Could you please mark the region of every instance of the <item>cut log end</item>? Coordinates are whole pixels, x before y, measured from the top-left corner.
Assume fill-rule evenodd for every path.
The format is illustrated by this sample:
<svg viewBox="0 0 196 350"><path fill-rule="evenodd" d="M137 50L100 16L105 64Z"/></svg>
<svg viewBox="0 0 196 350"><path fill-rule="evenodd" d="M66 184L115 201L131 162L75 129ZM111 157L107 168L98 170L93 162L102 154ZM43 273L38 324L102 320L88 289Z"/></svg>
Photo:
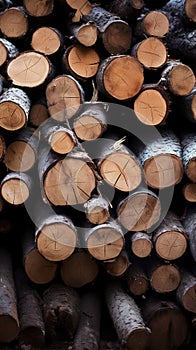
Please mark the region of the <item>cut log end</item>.
<svg viewBox="0 0 196 350"><path fill-rule="evenodd" d="M187 290L187 291L184 295L182 299L182 301L184 308L190 312L195 313L196 313L196 284Z"/></svg>
<svg viewBox="0 0 196 350"><path fill-rule="evenodd" d="M0 315L0 341L3 343L9 343L16 339L19 333L19 326L18 322L14 318L9 315Z"/></svg>
<svg viewBox="0 0 196 350"><path fill-rule="evenodd" d="M186 168L186 173L188 177L192 182L196 183L196 156L195 158L193 157L188 163L187 167Z"/></svg>
<svg viewBox="0 0 196 350"><path fill-rule="evenodd" d="M87 47L93 46L96 42L97 41L98 31L96 26L92 24L88 24L81 26L77 34L77 40L83 45Z"/></svg>
<svg viewBox="0 0 196 350"><path fill-rule="evenodd" d="M44 339L44 331L39 328L35 326L31 326L24 328L21 332L20 330L19 339L19 343L21 347L26 346L24 345L28 346L29 344L30 343L32 347L39 348L43 348L45 344Z"/></svg>
<svg viewBox="0 0 196 350"><path fill-rule="evenodd" d="M190 184L186 184L183 190L184 195L185 199L189 202L196 202L196 184L192 183L188 183Z"/></svg>
<svg viewBox="0 0 196 350"><path fill-rule="evenodd" d="M7 148L4 160L6 167L12 171L17 172L23 172L27 171L32 168L32 167L35 163L35 153L32 147L27 143L23 141L16 141L12 143L7 147Z"/></svg>
<svg viewBox="0 0 196 350"><path fill-rule="evenodd" d="M186 65L182 64L177 64L179 65L174 66L171 70L168 77L169 79L169 87L173 94L181 96L184 96L189 95L194 87L195 83L195 77L194 73L190 67Z"/></svg>
<svg viewBox="0 0 196 350"><path fill-rule="evenodd" d="M29 117L29 123L33 126L37 128L38 127L48 119L49 115L47 108L44 104L39 103L32 105L32 106L30 110Z"/></svg>
<svg viewBox="0 0 196 350"><path fill-rule="evenodd" d="M196 122L196 94L195 94L192 99L191 108L193 116L193 118Z"/></svg>
<svg viewBox="0 0 196 350"><path fill-rule="evenodd" d="M102 35L103 42L104 46L109 53L112 54L121 54L125 53L129 50L131 45L132 35L131 29L127 23L122 21L117 21L115 22L110 24L107 28Z"/></svg>
<svg viewBox="0 0 196 350"><path fill-rule="evenodd" d="M52 136L50 142L51 147L53 151L59 154L66 154L70 152L71 152L75 145L75 143L73 139L70 134L65 131L56 131Z"/></svg>
<svg viewBox="0 0 196 350"><path fill-rule="evenodd" d="M1 42L0 43L0 66L1 66L6 62L8 55L8 51L4 44Z"/></svg>
<svg viewBox="0 0 196 350"><path fill-rule="evenodd" d="M97 73L100 61L100 57L94 49L80 46L74 46L69 50L68 57L68 64L72 71L80 77L85 78L91 78Z"/></svg>
<svg viewBox="0 0 196 350"><path fill-rule="evenodd" d="M20 106L15 103L11 101L6 101L8 102L2 102L0 105L0 111L1 115L0 120L0 126L4 129L10 131L15 131L19 130L26 125L26 116L24 111Z"/></svg>
<svg viewBox="0 0 196 350"><path fill-rule="evenodd" d="M79 138L82 140L89 141L97 139L100 135L101 136L104 130L104 128L101 124L99 120L92 116L85 115L76 119L74 122L74 130L78 138Z"/></svg>
<svg viewBox="0 0 196 350"><path fill-rule="evenodd" d="M24 181L21 180L16 178L12 178L4 182L1 187L1 194L4 199L9 203L13 205L19 205L24 203L29 197L29 189L27 185Z"/></svg>
<svg viewBox="0 0 196 350"><path fill-rule="evenodd" d="M140 258L144 258L150 255L150 254L152 250L152 243L150 239L146 237L145 238L146 234L143 234L143 238L142 236L137 238L137 236L136 235L134 240L133 238L132 245L132 250L135 255Z"/></svg>
<svg viewBox="0 0 196 350"><path fill-rule="evenodd" d="M27 12L32 16L37 17L41 17L50 15L52 13L54 5L54 0L49 0L45 1L39 0L34 1L30 0L24 0L23 3L24 6Z"/></svg>
<svg viewBox="0 0 196 350"><path fill-rule="evenodd" d="M195 12L196 5L196 1L194 0L186 0L185 3L185 11L187 16L191 21L195 23L196 21L196 10Z"/></svg>
<svg viewBox="0 0 196 350"><path fill-rule="evenodd" d="M138 328L131 332L131 333L128 337L126 341L126 346L129 350L133 350L137 349L138 350L145 350L148 343L149 335L149 330L144 328L138 329L140 328Z"/></svg>
<svg viewBox="0 0 196 350"><path fill-rule="evenodd" d="M107 273L112 276L117 277L121 276L127 271L129 264L129 260L127 254L121 253L115 260L110 262L106 262L104 263L104 267Z"/></svg>
<svg viewBox="0 0 196 350"><path fill-rule="evenodd" d="M28 21L27 17L23 11L16 7L13 7L6 10L1 14L0 23L0 28L5 37L12 39L14 39L22 37L27 34L28 26Z"/></svg>
<svg viewBox="0 0 196 350"><path fill-rule="evenodd" d="M170 265L162 264L164 265L159 266L152 274L150 281L152 287L156 292L161 293L166 293L171 292L177 289L180 283L181 278L179 270L174 266Z"/></svg>
<svg viewBox="0 0 196 350"><path fill-rule="evenodd" d="M34 32L32 38L31 45L34 50L42 53L46 55L51 55L55 53L60 49L61 43L60 38L58 34L53 28L45 27L41 27Z"/></svg>
<svg viewBox="0 0 196 350"><path fill-rule="evenodd" d="M159 38L150 37L141 42L138 47L137 52L137 57L140 63L142 63L145 68L150 69L156 69L162 67L165 63L167 59L167 51L165 46Z"/></svg>
<svg viewBox="0 0 196 350"><path fill-rule="evenodd" d="M87 219L92 223L96 225L99 224L105 223L110 217L110 215L107 209L100 206L97 206L88 211L87 215Z"/></svg>
<svg viewBox="0 0 196 350"><path fill-rule="evenodd" d="M166 15L158 11L150 11L145 17L142 23L146 34L150 36L164 37L168 32L169 30L169 21Z"/></svg>
<svg viewBox="0 0 196 350"><path fill-rule="evenodd" d="M157 238L155 245L156 251L160 257L161 257L166 260L174 260L179 258L185 253L187 246L187 241L185 236L181 233L177 231L171 231L163 233Z"/></svg>

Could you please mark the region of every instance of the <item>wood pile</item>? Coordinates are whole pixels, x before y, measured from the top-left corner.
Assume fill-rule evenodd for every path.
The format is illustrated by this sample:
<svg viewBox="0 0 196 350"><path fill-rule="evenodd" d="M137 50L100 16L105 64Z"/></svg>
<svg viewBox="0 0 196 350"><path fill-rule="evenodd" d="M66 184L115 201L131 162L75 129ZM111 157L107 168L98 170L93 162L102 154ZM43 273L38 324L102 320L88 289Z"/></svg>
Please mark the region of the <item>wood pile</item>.
<svg viewBox="0 0 196 350"><path fill-rule="evenodd" d="M0 349L49 349L50 342L58 350L57 339L63 341L64 349L82 350L115 349L110 341L118 339L119 348L131 350L172 350L191 345L196 325L196 80L196 0L112 0L99 2L82 0L0 0L0 233L1 237L0 258L0 345Z"/></svg>

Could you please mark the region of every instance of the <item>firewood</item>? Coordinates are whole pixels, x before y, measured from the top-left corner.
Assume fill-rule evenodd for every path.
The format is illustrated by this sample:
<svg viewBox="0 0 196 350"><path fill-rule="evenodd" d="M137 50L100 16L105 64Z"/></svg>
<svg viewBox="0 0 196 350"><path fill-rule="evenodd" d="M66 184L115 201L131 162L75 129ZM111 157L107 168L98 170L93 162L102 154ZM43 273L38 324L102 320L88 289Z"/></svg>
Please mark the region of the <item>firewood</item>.
<svg viewBox="0 0 196 350"><path fill-rule="evenodd" d="M101 34L102 41L105 48L109 53L113 55L126 53L129 49L131 45L132 33L131 29L127 22L120 19L120 17L114 15L102 8L97 6L98 7L93 7L92 11L87 15L82 18L86 22L91 22L95 24Z"/></svg>
<svg viewBox="0 0 196 350"><path fill-rule="evenodd" d="M141 315L140 310L133 299L128 295L124 292L120 284L116 282L112 282L107 285L105 292L106 303L119 338L123 345L130 350L144 350L147 346L149 338L150 333L150 329L146 327L143 320Z"/></svg>
<svg viewBox="0 0 196 350"><path fill-rule="evenodd" d="M155 246L156 251L158 255L162 258L166 260L174 260L182 256L186 250L187 246L187 240L185 230L180 221L178 217L172 212L168 212L159 227L154 231L153 235L153 239Z"/></svg>
<svg viewBox="0 0 196 350"><path fill-rule="evenodd" d="M186 213L186 215L183 221L183 225L188 235L190 250L193 257L196 262L196 238L195 231L196 213L196 209L195 205L193 205L189 207Z"/></svg>
<svg viewBox="0 0 196 350"><path fill-rule="evenodd" d="M186 200L189 202L195 203L196 201L196 184L194 183L189 183L189 182L185 184L183 188L183 194Z"/></svg>
<svg viewBox="0 0 196 350"><path fill-rule="evenodd" d="M89 254L86 251L82 250L76 250L72 255L71 257L62 262L61 263L61 278L65 285L75 288L80 288L94 281L96 278L98 274L99 270L98 265L95 259Z"/></svg>
<svg viewBox="0 0 196 350"><path fill-rule="evenodd" d="M12 263L10 254L6 250L1 247L0 254L1 257L0 262L0 281L1 279L0 288L0 296L1 294L0 303L0 343L8 343L16 339L18 335L19 331L19 323L17 311L17 303L15 291L15 286L13 276Z"/></svg>
<svg viewBox="0 0 196 350"><path fill-rule="evenodd" d="M55 78L48 84L46 91L46 96L48 107L49 112L51 117L58 121L63 121L67 118L68 119L72 118L76 113L81 105L84 101L84 94L83 90L81 86L72 76L67 75L63 75Z"/></svg>
<svg viewBox="0 0 196 350"><path fill-rule="evenodd" d="M196 313L196 277L193 275L188 271L184 269L181 272L181 281L180 285L177 290L177 299L182 306L188 311L194 313Z"/></svg>
<svg viewBox="0 0 196 350"><path fill-rule="evenodd" d="M191 181L195 183L196 181L196 135L193 133L188 133L184 135L183 134L182 140L183 154L182 159L183 157L183 163L185 172L188 177Z"/></svg>
<svg viewBox="0 0 196 350"><path fill-rule="evenodd" d="M5 9L13 6L13 4L12 0L0 0L0 9L1 11Z"/></svg>
<svg viewBox="0 0 196 350"><path fill-rule="evenodd" d="M36 289L31 286L27 279L23 270L18 268L15 272L15 279L18 301L18 309L20 326L19 341L20 346L25 345L29 345L36 348L43 348L45 343L45 327L42 314L41 305L41 301ZM28 316L30 312L31 317Z"/></svg>
<svg viewBox="0 0 196 350"><path fill-rule="evenodd" d="M115 277L119 277L123 276L126 272L130 264L128 255L126 251L124 250L121 251L121 252L116 258L109 261L107 261L103 262L103 266L106 272L110 275Z"/></svg>
<svg viewBox="0 0 196 350"><path fill-rule="evenodd" d="M43 297L43 309L46 331L47 336L50 341L54 341L56 335L59 331L63 332L64 338L72 338L75 332L78 325L79 318L80 312L80 299L78 293L74 289L64 286L60 284L54 284L45 290Z"/></svg>
<svg viewBox="0 0 196 350"><path fill-rule="evenodd" d="M111 97L115 98L119 100L127 100L134 96L141 90L144 79L143 70L142 65L135 58L128 55L119 55L117 56L112 56L102 61L101 63L96 77L97 81L98 89L103 93ZM118 74L115 73L118 72Z"/></svg>
<svg viewBox="0 0 196 350"><path fill-rule="evenodd" d="M92 5L89 1L85 0L66 0L67 5L69 5L72 9L76 10L74 17L72 19L73 22L79 22L82 17L90 13L92 9Z"/></svg>
<svg viewBox="0 0 196 350"><path fill-rule="evenodd" d="M100 299L98 295L94 292L88 292L81 296L81 314L78 328L74 338L73 347L72 345L73 350L99 350L100 332L101 307L100 303Z"/></svg>
<svg viewBox="0 0 196 350"><path fill-rule="evenodd" d="M132 231L145 231L150 229L153 225L159 221L161 213L160 201L156 194L149 190L144 188L144 189L140 188L132 193L119 203L117 210L118 220L127 230Z"/></svg>
<svg viewBox="0 0 196 350"><path fill-rule="evenodd" d="M70 31L78 41L81 44L87 47L93 46L96 43L98 35L98 31L96 26L93 23L89 22L90 23L74 24L70 25Z"/></svg>
<svg viewBox="0 0 196 350"><path fill-rule="evenodd" d="M0 14L0 29L3 34L8 40L11 39L22 39L27 33L29 25L28 21L28 17L23 7L12 7L5 9L3 13Z"/></svg>
<svg viewBox="0 0 196 350"><path fill-rule="evenodd" d="M138 296L145 295L149 288L149 281L143 266L141 264L133 262L133 264L131 264L126 273L126 281L129 292L133 295Z"/></svg>
<svg viewBox="0 0 196 350"><path fill-rule="evenodd" d="M0 135L0 161L2 161L5 155L6 147L5 143L5 139L4 139L3 135Z"/></svg>
<svg viewBox="0 0 196 350"><path fill-rule="evenodd" d="M12 172L5 176L1 183L1 195L5 201L13 205L19 205L24 203L29 197L32 186L32 181L29 175L26 174L21 172L20 173Z"/></svg>
<svg viewBox="0 0 196 350"><path fill-rule="evenodd" d="M101 196L94 196L84 204L86 216L87 220L91 223L96 225L98 224L102 224L109 220L110 216L109 208L109 204L107 200Z"/></svg>
<svg viewBox="0 0 196 350"><path fill-rule="evenodd" d="M119 16L123 19L131 24L141 13L143 9L144 5L144 4L143 0L112 0L111 3L109 3L108 7L111 12L114 13Z"/></svg>
<svg viewBox="0 0 196 350"><path fill-rule="evenodd" d="M30 100L28 96L23 90L16 88L11 88L6 91L0 96L0 112L2 116L0 119L0 126L4 129L10 131L15 131L19 130L25 126L26 126L28 118L30 107Z"/></svg>
<svg viewBox="0 0 196 350"><path fill-rule="evenodd" d="M196 86L195 86L189 95L178 99L179 107L179 111L182 116L186 118L190 121L194 123L196 123Z"/></svg>
<svg viewBox="0 0 196 350"><path fill-rule="evenodd" d="M153 36L161 38L165 36L168 33L169 29L169 21L165 13L155 10L157 11L151 11L145 14L138 19L138 23L135 29L135 33L137 36L141 36L145 35L149 36Z"/></svg>
<svg viewBox="0 0 196 350"><path fill-rule="evenodd" d="M15 45L14 45L9 41L5 39L1 38L0 39L0 66L2 66L6 61L15 57L19 54L19 52Z"/></svg>
<svg viewBox="0 0 196 350"><path fill-rule="evenodd" d="M29 15L37 17L47 16L51 14L53 11L54 4L54 0L43 0L45 1L39 0L23 0L23 4L26 10L29 14Z"/></svg>
<svg viewBox="0 0 196 350"><path fill-rule="evenodd" d="M172 12L175 11L180 17L184 18L184 20L188 19L191 22L196 22L195 5L195 1L189 0L171 0L165 5L164 10L168 12Z"/></svg>
<svg viewBox="0 0 196 350"><path fill-rule="evenodd" d="M49 116L48 108L47 107L47 103L44 97L32 103L29 114L29 125L30 125L35 128L39 127L39 126L47 120Z"/></svg>
<svg viewBox="0 0 196 350"><path fill-rule="evenodd" d="M31 45L31 46L34 50L42 53L46 55L51 55L57 52L63 45L63 37L61 33L55 28L49 27L42 27L35 30L32 36Z"/></svg>
<svg viewBox="0 0 196 350"><path fill-rule="evenodd" d="M140 258L144 258L150 255L151 252L153 247L152 245L152 241L150 236L144 232L137 232L131 235L131 248L134 255Z"/></svg>

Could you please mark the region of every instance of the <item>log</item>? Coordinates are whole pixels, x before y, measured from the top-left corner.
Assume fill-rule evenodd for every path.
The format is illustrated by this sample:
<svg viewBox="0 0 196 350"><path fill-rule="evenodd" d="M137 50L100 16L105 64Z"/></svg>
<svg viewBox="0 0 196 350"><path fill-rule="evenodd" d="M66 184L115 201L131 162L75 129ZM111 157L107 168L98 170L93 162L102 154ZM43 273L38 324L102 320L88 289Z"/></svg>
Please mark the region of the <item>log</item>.
<svg viewBox="0 0 196 350"><path fill-rule="evenodd" d="M98 30L96 26L93 23L89 22L90 23L74 24L73 24L69 26L71 34L76 38L78 42L86 47L90 47L94 45L96 43L98 35Z"/></svg>
<svg viewBox="0 0 196 350"><path fill-rule="evenodd" d="M65 285L75 288L80 288L94 281L97 277L99 270L98 265L95 259L89 254L85 251L83 250L76 250L72 255L71 257L62 262L61 263L61 278Z"/></svg>
<svg viewBox="0 0 196 350"><path fill-rule="evenodd" d="M134 263L132 264L131 264L126 273L126 283L129 291L132 295L137 296L141 296L146 294L149 288L149 281L146 274L144 267L143 268L142 264L132 262Z"/></svg>
<svg viewBox="0 0 196 350"><path fill-rule="evenodd" d="M116 258L109 261L107 261L103 262L103 266L105 270L107 273L108 274L115 277L119 277L123 276L126 272L130 264L128 255L126 251L124 250L121 251L121 252Z"/></svg>
<svg viewBox="0 0 196 350"><path fill-rule="evenodd" d="M143 0L113 0L108 6L109 10L119 16L124 20L131 24L135 23L134 22L141 13L143 9L144 5L144 4Z"/></svg>
<svg viewBox="0 0 196 350"><path fill-rule="evenodd" d="M101 102L93 102L91 103L86 103L82 105L83 110L79 114L74 120L73 124L73 128L75 133L79 139L86 141L91 141L96 139L102 136L102 134L106 131L107 127L106 112L106 104L105 104Z"/></svg>
<svg viewBox="0 0 196 350"><path fill-rule="evenodd" d="M165 90L165 89L156 84L144 84L142 90L137 97L134 102L134 111L138 119L143 123L149 125L159 125L165 121L170 110L170 105L171 103L169 94Z"/></svg>
<svg viewBox="0 0 196 350"><path fill-rule="evenodd" d="M0 343L8 343L14 341L17 337L19 333L19 323L17 311L17 302L16 298L14 281L13 276L11 256L6 250L1 247L0 254L0 281L1 279L0 288Z"/></svg>
<svg viewBox="0 0 196 350"><path fill-rule="evenodd" d="M178 100L180 111L181 115L182 113L183 119L184 117L186 118L193 123L196 123L196 84L195 86L190 94L179 99Z"/></svg>
<svg viewBox="0 0 196 350"><path fill-rule="evenodd" d="M160 68L164 66L167 60L167 50L165 45L161 40L161 39L154 37L149 37L140 42L133 46L131 53L146 69L156 69Z"/></svg>
<svg viewBox="0 0 196 350"><path fill-rule="evenodd" d="M111 55L122 54L126 53L130 49L132 37L132 32L130 27L127 22L123 21L120 17L114 15L106 10L102 8L97 6L98 7L93 7L92 11L87 15L82 18L86 22L91 22L95 24L101 34L102 41L105 48Z"/></svg>
<svg viewBox="0 0 196 350"><path fill-rule="evenodd" d="M66 4L73 9L76 10L74 17L72 18L72 22L79 22L83 16L84 16L90 13L92 9L92 5L89 1L83 0L66 0Z"/></svg>
<svg viewBox="0 0 196 350"><path fill-rule="evenodd" d="M30 107L30 101L27 94L22 90L17 88L9 88L8 90L3 93L0 97L0 112L1 116L0 121L0 127L6 130L11 131L16 131L22 129L27 123Z"/></svg>
<svg viewBox="0 0 196 350"><path fill-rule="evenodd" d="M48 56L49 55L55 54L63 45L63 37L61 33L55 28L49 27L42 27L35 30L32 36L31 43L31 47L36 51Z"/></svg>
<svg viewBox="0 0 196 350"><path fill-rule="evenodd" d="M182 140L181 142L182 146L182 150L183 154L182 156L184 169L186 174L190 180L194 183L196 183L196 137L194 133L187 133L182 136Z"/></svg>
<svg viewBox="0 0 196 350"><path fill-rule="evenodd" d="M0 235L7 235L11 232L13 228L12 223L9 217L3 215L2 217L1 215L0 222Z"/></svg>
<svg viewBox="0 0 196 350"><path fill-rule="evenodd" d="M182 19L187 20L191 22L196 22L195 5L195 1L187 0L181 1L183 0L173 0L175 1L169 0L171 1L168 1L164 8L164 10L170 13L172 13L174 10Z"/></svg>
<svg viewBox="0 0 196 350"><path fill-rule="evenodd" d="M85 239L86 247L91 255L98 260L104 261L116 258L122 250L124 245L124 240L123 233L120 226L114 221L111 220L103 224L95 226L91 228L85 230Z"/></svg>
<svg viewBox="0 0 196 350"><path fill-rule="evenodd" d="M104 223L109 220L110 216L109 208L109 204L107 200L104 197L100 196L94 196L84 204L86 216L87 220L91 223L96 225L100 224L99 225Z"/></svg>
<svg viewBox="0 0 196 350"><path fill-rule="evenodd" d="M4 200L10 204L17 206L26 202L30 195L30 194L32 187L32 181L29 175L22 173L11 172L5 176L1 182L1 195Z"/></svg>
<svg viewBox="0 0 196 350"><path fill-rule="evenodd" d="M141 90L144 79L143 70L142 65L133 57L126 55L120 55L116 56L111 56L101 62L99 69L96 77L98 89L104 94L110 97L115 98L118 100L127 100L131 98L137 94Z"/></svg>
<svg viewBox="0 0 196 350"><path fill-rule="evenodd" d="M161 299L151 297L153 298L147 298L144 307L143 312L144 318L152 332L149 337L148 349L153 350L157 350L158 348L161 350L177 350L189 340L190 332L188 320L179 307L175 303L168 300Z"/></svg>
<svg viewBox="0 0 196 350"><path fill-rule="evenodd" d="M35 289L30 285L24 272L21 268L14 271L17 294L19 319L20 323L19 343L21 347L25 345L27 346L31 346L35 348L43 348L45 343L45 327L42 314L40 297Z"/></svg>
<svg viewBox="0 0 196 350"><path fill-rule="evenodd" d="M74 289L64 286L60 284L54 284L45 290L43 297L43 311L45 323L46 333L47 337L52 343L58 333L62 333L63 336L70 339L73 337L78 325L80 313L80 299L78 293Z"/></svg>
<svg viewBox="0 0 196 350"><path fill-rule="evenodd" d="M3 135L0 135L0 162L3 160L6 152L6 147L5 140Z"/></svg>
<svg viewBox="0 0 196 350"><path fill-rule="evenodd" d="M65 121L66 118L69 119L75 115L78 110L80 106L84 101L84 94L83 90L81 86L72 76L66 75L61 75L52 80L48 85L46 89L46 96L48 108L49 113L52 118L58 121Z"/></svg>
<svg viewBox="0 0 196 350"><path fill-rule="evenodd" d="M176 136L172 131L162 130L159 137L152 139L139 150L138 148L138 158L143 166L146 180L148 185L153 188L161 189L178 184L182 180L183 174L182 154L181 147L179 140Z"/></svg>
<svg viewBox="0 0 196 350"><path fill-rule="evenodd" d="M13 6L13 2L10 0L0 0L0 9L1 11L6 9L7 8L8 8Z"/></svg>
<svg viewBox="0 0 196 350"><path fill-rule="evenodd" d="M189 182L185 184L183 188L183 193L184 197L188 202L195 203L196 201L196 184L194 183L189 183Z"/></svg>
<svg viewBox="0 0 196 350"><path fill-rule="evenodd" d="M141 15L136 26L135 30L135 34L140 37L145 35L150 36L152 36L162 38L168 33L169 29L169 21L167 15L161 11L155 10L156 11L151 11L146 13L146 14Z"/></svg>
<svg viewBox="0 0 196 350"><path fill-rule="evenodd" d="M32 103L31 108L29 114L29 125L32 125L32 127L37 128L40 126L48 119L49 115L49 114L46 101L44 97Z"/></svg>
<svg viewBox="0 0 196 350"><path fill-rule="evenodd" d="M195 261L196 261L196 234L195 236L196 228L196 224L195 226L196 220L196 209L195 205L191 205L193 206L189 206L186 212L186 215L183 221L183 225L188 235L190 251Z"/></svg>
<svg viewBox="0 0 196 350"><path fill-rule="evenodd" d="M139 257L140 258L144 258L149 256L151 252L153 247L151 237L147 234L144 232L137 232L131 235L131 249L135 256Z"/></svg>
<svg viewBox="0 0 196 350"><path fill-rule="evenodd" d="M31 88L40 86L48 80L50 80L54 72L54 69L50 61L44 55L34 51L27 51L21 53L15 58L8 63L7 70L8 77L12 80L13 84L20 87L26 87Z"/></svg>
<svg viewBox="0 0 196 350"><path fill-rule="evenodd" d="M25 8L29 15L36 17L42 17L50 15L53 11L54 5L54 0L43 0L45 1L39 0L23 0L23 4Z"/></svg>
<svg viewBox="0 0 196 350"><path fill-rule="evenodd" d="M156 194L149 190L140 188L132 193L119 203L117 209L117 214L119 222L129 231L137 231L135 232L144 231L148 231L154 225L159 221L161 213L161 208L159 199Z"/></svg>
<svg viewBox="0 0 196 350"><path fill-rule="evenodd" d="M14 45L9 41L5 39L1 38L0 39L0 66L2 66L6 61L11 59L15 57L19 54L19 52L15 45Z"/></svg>
<svg viewBox="0 0 196 350"><path fill-rule="evenodd" d="M5 9L3 13L0 14L0 29L2 33L8 40L11 39L20 39L24 38L27 33L29 25L28 21L28 17L23 7L17 6L19 7L12 7Z"/></svg>
<svg viewBox="0 0 196 350"><path fill-rule="evenodd" d="M181 282L177 290L176 296L179 303L188 311L194 313L196 313L196 277L193 275L188 271L184 269L181 272Z"/></svg>
<svg viewBox="0 0 196 350"><path fill-rule="evenodd" d="M162 258L166 260L173 260L177 259L182 256L185 252L187 247L187 240L186 233L184 228L180 222L179 218L172 212L168 212L159 227L154 231L153 235L153 239L156 251L158 255Z"/></svg>
<svg viewBox="0 0 196 350"><path fill-rule="evenodd" d="M126 346L129 350L142 350L146 349L148 342L150 333L150 329L146 327L143 320L139 309L135 302L130 296L125 293L119 283L115 282L110 282L112 283L108 284L105 290L105 297L107 306L118 336L122 344L122 346Z"/></svg>
<svg viewBox="0 0 196 350"><path fill-rule="evenodd" d="M100 332L101 310L100 299L96 292L86 292L81 298L81 312L79 324L75 335L73 344L72 349L75 350L99 350Z"/></svg>

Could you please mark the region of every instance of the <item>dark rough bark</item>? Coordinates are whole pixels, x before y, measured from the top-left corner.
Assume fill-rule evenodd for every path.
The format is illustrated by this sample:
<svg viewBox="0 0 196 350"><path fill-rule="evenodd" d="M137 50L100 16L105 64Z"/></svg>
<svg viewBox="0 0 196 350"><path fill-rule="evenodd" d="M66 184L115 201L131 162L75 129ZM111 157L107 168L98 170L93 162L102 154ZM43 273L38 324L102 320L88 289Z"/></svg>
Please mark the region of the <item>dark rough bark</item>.
<svg viewBox="0 0 196 350"><path fill-rule="evenodd" d="M188 233L189 245L191 253L195 261L196 261L196 205L192 205L191 207L190 205L186 213L185 219L183 220L183 224L186 231Z"/></svg>
<svg viewBox="0 0 196 350"><path fill-rule="evenodd" d="M194 123L196 123L196 85L190 94L190 95L180 98L179 98L177 102L179 107L179 111L183 118L185 117L186 118L190 121Z"/></svg>
<svg viewBox="0 0 196 350"><path fill-rule="evenodd" d="M190 21L196 22L195 8L194 5L195 5L194 1L190 0L171 0L167 2L167 3L164 7L164 11L165 11L169 13L174 13L186 22Z"/></svg>
<svg viewBox="0 0 196 350"><path fill-rule="evenodd" d="M138 17L141 13L144 6L144 4L143 0L136 1L132 0L113 0L108 6L109 10L119 16L126 21L131 24L133 24L133 22L137 20Z"/></svg>
<svg viewBox="0 0 196 350"><path fill-rule="evenodd" d="M196 313L196 277L186 270L182 270L181 273L181 282L179 287L177 291L177 299L180 304L188 311L194 313Z"/></svg>
<svg viewBox="0 0 196 350"><path fill-rule="evenodd" d="M103 262L103 266L107 273L112 276L118 277L123 276L126 272L130 264L129 258L127 253L124 248L124 250L120 253L120 255L114 259L110 260L112 261L107 261Z"/></svg>
<svg viewBox="0 0 196 350"><path fill-rule="evenodd" d="M184 168L186 174L191 181L195 183L196 181L196 137L195 133L187 133L182 136L182 142L181 140L182 145L182 149L183 153L182 156Z"/></svg>

